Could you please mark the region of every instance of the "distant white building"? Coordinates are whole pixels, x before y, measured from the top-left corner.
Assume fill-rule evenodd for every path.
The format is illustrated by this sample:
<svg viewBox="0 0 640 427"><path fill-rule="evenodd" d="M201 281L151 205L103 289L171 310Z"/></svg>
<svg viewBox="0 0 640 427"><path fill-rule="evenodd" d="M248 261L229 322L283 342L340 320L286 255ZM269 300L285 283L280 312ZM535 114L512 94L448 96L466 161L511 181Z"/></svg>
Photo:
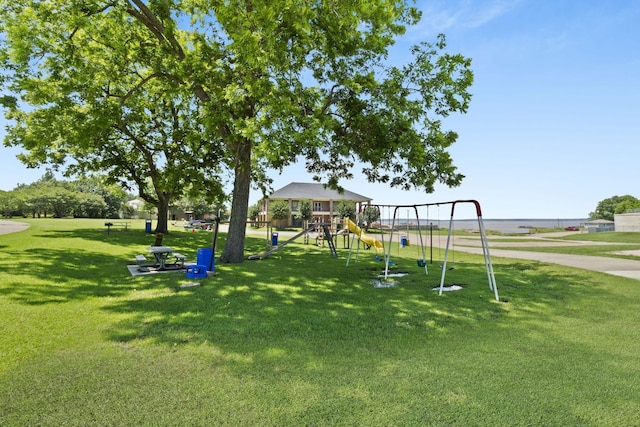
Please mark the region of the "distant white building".
<svg viewBox="0 0 640 427"><path fill-rule="evenodd" d="M149 213L144 211L145 202L140 199L132 199L125 203L130 210L131 211L121 212L121 216L125 216L128 218L143 218L148 217Z"/></svg>
<svg viewBox="0 0 640 427"><path fill-rule="evenodd" d="M584 227L588 233L596 232L615 231L615 225L614 221L607 220L601 219L597 219L599 220L594 220L588 221L584 223Z"/></svg>
<svg viewBox="0 0 640 427"><path fill-rule="evenodd" d="M143 211L145 203L143 200L139 199L133 199L126 202L126 204L132 208L135 212Z"/></svg>
<svg viewBox="0 0 640 427"><path fill-rule="evenodd" d="M640 212L630 212L622 214L615 214L614 217L615 227L615 231L620 232L640 232Z"/></svg>

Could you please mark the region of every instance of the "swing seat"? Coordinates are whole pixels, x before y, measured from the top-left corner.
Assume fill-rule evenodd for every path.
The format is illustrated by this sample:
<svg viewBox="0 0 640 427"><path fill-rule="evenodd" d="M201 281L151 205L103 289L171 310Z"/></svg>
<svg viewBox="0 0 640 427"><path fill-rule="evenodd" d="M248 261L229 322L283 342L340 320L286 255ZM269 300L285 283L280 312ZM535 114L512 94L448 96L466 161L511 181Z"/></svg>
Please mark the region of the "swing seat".
<svg viewBox="0 0 640 427"><path fill-rule="evenodd" d="M417 262L417 266L420 267L425 267L426 265L426 260L418 259Z"/></svg>

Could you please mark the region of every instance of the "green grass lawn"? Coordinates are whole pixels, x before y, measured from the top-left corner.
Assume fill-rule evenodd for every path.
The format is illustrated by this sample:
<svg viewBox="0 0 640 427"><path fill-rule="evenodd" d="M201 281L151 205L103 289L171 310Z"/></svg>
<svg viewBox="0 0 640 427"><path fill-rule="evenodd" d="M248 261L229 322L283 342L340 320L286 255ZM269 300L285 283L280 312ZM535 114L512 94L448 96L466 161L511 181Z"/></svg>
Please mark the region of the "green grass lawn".
<svg viewBox="0 0 640 427"><path fill-rule="evenodd" d="M29 220L30 230L0 237L0 426L175 425L376 425L506 425L619 426L637 425L640 402L638 379L640 372L640 281L522 260L492 259L502 302L496 302L488 286L482 258L458 252L446 282L464 285L464 290L439 296L431 288L439 284L438 260L433 262L428 278L416 264L417 247L392 250L395 271L409 274L394 279L396 287L377 288L372 285L382 266L371 251L359 251L358 260L345 266L347 252L339 243L339 259L332 258L328 249L294 242L262 261L248 261L239 265L217 265L215 275L200 281L202 286L178 291L179 285L194 281L177 272L132 278L125 267L154 240L144 232L144 221L133 223L133 230L105 232L103 220ZM211 232L186 232L176 228L163 242L195 261L197 248L211 246ZM246 254L264 251L265 237L248 236Z"/></svg>
<svg viewBox="0 0 640 427"><path fill-rule="evenodd" d="M636 232L598 232L596 233L584 233L572 234L561 237L561 239L568 240L590 241L599 242L614 242L634 244L640 244L640 233Z"/></svg>

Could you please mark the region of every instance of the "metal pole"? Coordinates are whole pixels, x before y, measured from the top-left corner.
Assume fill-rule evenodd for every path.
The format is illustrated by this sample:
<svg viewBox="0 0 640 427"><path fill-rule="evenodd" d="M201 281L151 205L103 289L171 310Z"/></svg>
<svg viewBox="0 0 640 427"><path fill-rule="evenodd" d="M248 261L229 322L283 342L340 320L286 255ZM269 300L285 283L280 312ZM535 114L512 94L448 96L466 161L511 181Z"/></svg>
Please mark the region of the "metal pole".
<svg viewBox="0 0 640 427"><path fill-rule="evenodd" d="M430 226L430 264L434 263L433 262L433 224L431 221Z"/></svg>
<svg viewBox="0 0 640 427"><path fill-rule="evenodd" d="M490 290L493 290L496 301L500 301L496 282L492 263L489 251L488 241L487 240L482 217L478 215L478 221L481 238L483 252Z"/></svg>
<svg viewBox="0 0 640 427"><path fill-rule="evenodd" d="M214 260L217 245L217 241L220 221L220 213L219 211L216 217L215 221L216 223L213 235L212 248L212 252L211 257L209 261L208 271L212 271Z"/></svg>

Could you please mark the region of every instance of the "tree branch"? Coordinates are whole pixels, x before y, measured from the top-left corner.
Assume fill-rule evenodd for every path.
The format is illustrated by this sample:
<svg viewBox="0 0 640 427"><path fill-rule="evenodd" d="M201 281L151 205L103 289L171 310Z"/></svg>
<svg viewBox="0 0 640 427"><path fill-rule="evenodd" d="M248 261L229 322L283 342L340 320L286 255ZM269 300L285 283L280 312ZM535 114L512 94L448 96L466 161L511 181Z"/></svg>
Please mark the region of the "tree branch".
<svg viewBox="0 0 640 427"><path fill-rule="evenodd" d="M172 34L167 34L165 26L147 6L142 0L130 0L139 10L133 8L127 8L127 12L152 31L152 32L161 42L165 42L169 44L179 60L185 60L185 54L180 44Z"/></svg>
<svg viewBox="0 0 640 427"><path fill-rule="evenodd" d="M335 92L335 89L339 86L336 84L331 87L326 100L320 111L321 114L325 114L327 109L331 106L333 105L333 100L334 102L333 96Z"/></svg>
<svg viewBox="0 0 640 427"><path fill-rule="evenodd" d="M166 78L174 81L180 84L186 83L177 77L167 73L158 72L148 75L150 76L145 77L133 87L124 95L122 96L121 101L121 105L134 93L147 82L155 78L165 77Z"/></svg>
<svg viewBox="0 0 640 427"><path fill-rule="evenodd" d="M172 34L167 34L165 26L147 6L142 0L128 0L132 6L125 9L128 13L150 30L161 43L167 43L176 55L179 61L183 61L186 57L183 48ZM193 90L198 99L203 102L209 102L211 98L201 85L194 85Z"/></svg>

